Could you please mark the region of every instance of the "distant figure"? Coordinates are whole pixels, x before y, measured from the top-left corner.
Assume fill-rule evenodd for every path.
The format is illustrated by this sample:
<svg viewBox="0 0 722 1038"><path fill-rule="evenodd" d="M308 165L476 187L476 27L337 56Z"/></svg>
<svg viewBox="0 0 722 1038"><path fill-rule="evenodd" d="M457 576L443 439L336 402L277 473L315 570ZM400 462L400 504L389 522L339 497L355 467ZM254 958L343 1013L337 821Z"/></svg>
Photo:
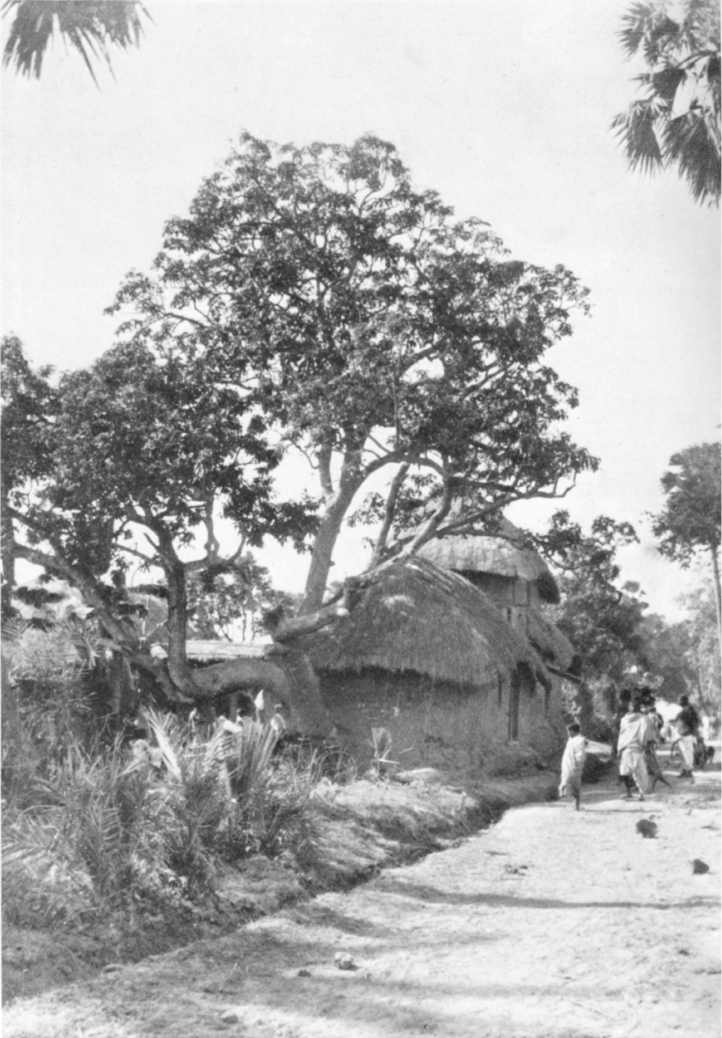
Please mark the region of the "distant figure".
<svg viewBox="0 0 722 1038"><path fill-rule="evenodd" d="M645 792L648 787L648 778L644 758L644 751L647 723L641 711L641 698L637 695L631 698L628 711L621 720L619 736L617 745L619 757L619 776L626 789L625 797L630 800L636 785L639 800L645 800Z"/></svg>
<svg viewBox="0 0 722 1038"><path fill-rule="evenodd" d="M576 811L580 809L582 774L587 752L586 745L586 740L581 733L580 725L575 722L567 726L568 738L562 759L561 768L561 782L559 788L559 797L561 798L568 794L573 797Z"/></svg>
<svg viewBox="0 0 722 1038"><path fill-rule="evenodd" d="M656 748L661 738L659 723L662 719L656 710L656 701L653 693L649 692L642 697L641 708L645 721L645 727L643 731L644 755L644 761L651 784L650 792L654 792L656 784L660 781L669 788L672 788L671 784L664 776L663 771L656 754Z"/></svg>
<svg viewBox="0 0 722 1038"><path fill-rule="evenodd" d="M676 736L675 742L679 748L682 758L682 767L679 778L688 778L693 781L693 774L695 751L698 739L700 722L699 716L686 695L681 695L678 701L681 708L675 720Z"/></svg>

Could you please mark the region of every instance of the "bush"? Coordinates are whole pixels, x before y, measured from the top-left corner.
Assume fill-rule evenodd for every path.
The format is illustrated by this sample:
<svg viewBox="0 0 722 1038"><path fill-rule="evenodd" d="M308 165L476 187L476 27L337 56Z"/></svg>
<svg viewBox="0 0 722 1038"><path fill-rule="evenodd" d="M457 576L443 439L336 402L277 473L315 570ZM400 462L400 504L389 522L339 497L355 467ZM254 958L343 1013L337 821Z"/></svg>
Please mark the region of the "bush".
<svg viewBox="0 0 722 1038"><path fill-rule="evenodd" d="M6 803L20 808L31 803L28 799L34 777L47 774L50 767L64 759L67 747L81 743L90 749L94 741L94 727L88 692L85 683L88 666L76 649L66 624L57 624L46 630L35 629L23 621L11 621L3 626L3 656L7 666L6 679L10 688L4 691L4 708L12 696L13 725L3 723L2 760L3 793Z"/></svg>

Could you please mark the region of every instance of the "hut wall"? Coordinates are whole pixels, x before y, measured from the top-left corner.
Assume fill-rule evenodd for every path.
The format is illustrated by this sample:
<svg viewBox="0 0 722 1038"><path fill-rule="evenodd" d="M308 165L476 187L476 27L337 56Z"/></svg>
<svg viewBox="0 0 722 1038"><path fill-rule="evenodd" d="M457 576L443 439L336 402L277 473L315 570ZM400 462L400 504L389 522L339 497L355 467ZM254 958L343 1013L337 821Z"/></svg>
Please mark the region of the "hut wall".
<svg viewBox="0 0 722 1038"><path fill-rule="evenodd" d="M549 695L531 676L522 674L516 683L518 695L518 732L511 732L510 715L513 711L514 691L511 678L495 679L481 686L465 688L408 672L396 675L371 667L360 674L319 672L323 700L337 727L341 740L363 769L372 759L371 730L375 727L387 727L393 739L391 758L403 768L432 767L451 772L485 772L489 774L512 771L525 761L548 759L561 752L564 729L561 719L559 696Z"/></svg>

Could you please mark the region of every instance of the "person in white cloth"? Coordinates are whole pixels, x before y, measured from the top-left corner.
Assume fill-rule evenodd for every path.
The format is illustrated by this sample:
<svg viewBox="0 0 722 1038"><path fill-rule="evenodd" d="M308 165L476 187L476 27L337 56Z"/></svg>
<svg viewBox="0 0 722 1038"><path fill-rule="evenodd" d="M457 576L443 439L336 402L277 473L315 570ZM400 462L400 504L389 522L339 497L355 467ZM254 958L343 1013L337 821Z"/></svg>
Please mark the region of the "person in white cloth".
<svg viewBox="0 0 722 1038"><path fill-rule="evenodd" d="M562 758L561 769L561 780L559 788L560 798L570 794L573 798L576 811L580 809L582 774L587 752L587 741L581 733L581 728L578 723L574 722L567 726L568 738Z"/></svg>
<svg viewBox="0 0 722 1038"><path fill-rule="evenodd" d="M619 776L626 788L625 798L631 798L636 785L639 800L645 800L645 793L649 787L649 780L644 758L644 751L647 726L644 716L641 711L641 696L635 694L632 698L628 711L622 719L617 747L619 756Z"/></svg>

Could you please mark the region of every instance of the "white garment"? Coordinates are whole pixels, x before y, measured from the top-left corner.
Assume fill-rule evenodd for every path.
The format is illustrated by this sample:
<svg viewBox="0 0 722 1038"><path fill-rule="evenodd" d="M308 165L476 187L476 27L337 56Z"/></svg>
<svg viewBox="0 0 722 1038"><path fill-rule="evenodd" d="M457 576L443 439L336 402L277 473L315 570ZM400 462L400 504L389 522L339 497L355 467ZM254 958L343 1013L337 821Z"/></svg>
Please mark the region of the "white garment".
<svg viewBox="0 0 722 1038"><path fill-rule="evenodd" d="M620 776L632 775L641 793L647 792L649 787L649 779L644 758L644 752L645 739L648 729L645 716L637 713L629 712L621 719L618 743L619 761L619 772Z"/></svg>
<svg viewBox="0 0 722 1038"><path fill-rule="evenodd" d="M581 788L581 778L587 752L586 745L586 740L583 735L579 734L569 737L562 757L561 770L561 780L559 790L561 796L568 792L576 796Z"/></svg>
<svg viewBox="0 0 722 1038"><path fill-rule="evenodd" d="M688 771L692 771L694 767L694 757L696 742L696 737L692 735L678 736L677 742L683 759L684 766L684 770Z"/></svg>

